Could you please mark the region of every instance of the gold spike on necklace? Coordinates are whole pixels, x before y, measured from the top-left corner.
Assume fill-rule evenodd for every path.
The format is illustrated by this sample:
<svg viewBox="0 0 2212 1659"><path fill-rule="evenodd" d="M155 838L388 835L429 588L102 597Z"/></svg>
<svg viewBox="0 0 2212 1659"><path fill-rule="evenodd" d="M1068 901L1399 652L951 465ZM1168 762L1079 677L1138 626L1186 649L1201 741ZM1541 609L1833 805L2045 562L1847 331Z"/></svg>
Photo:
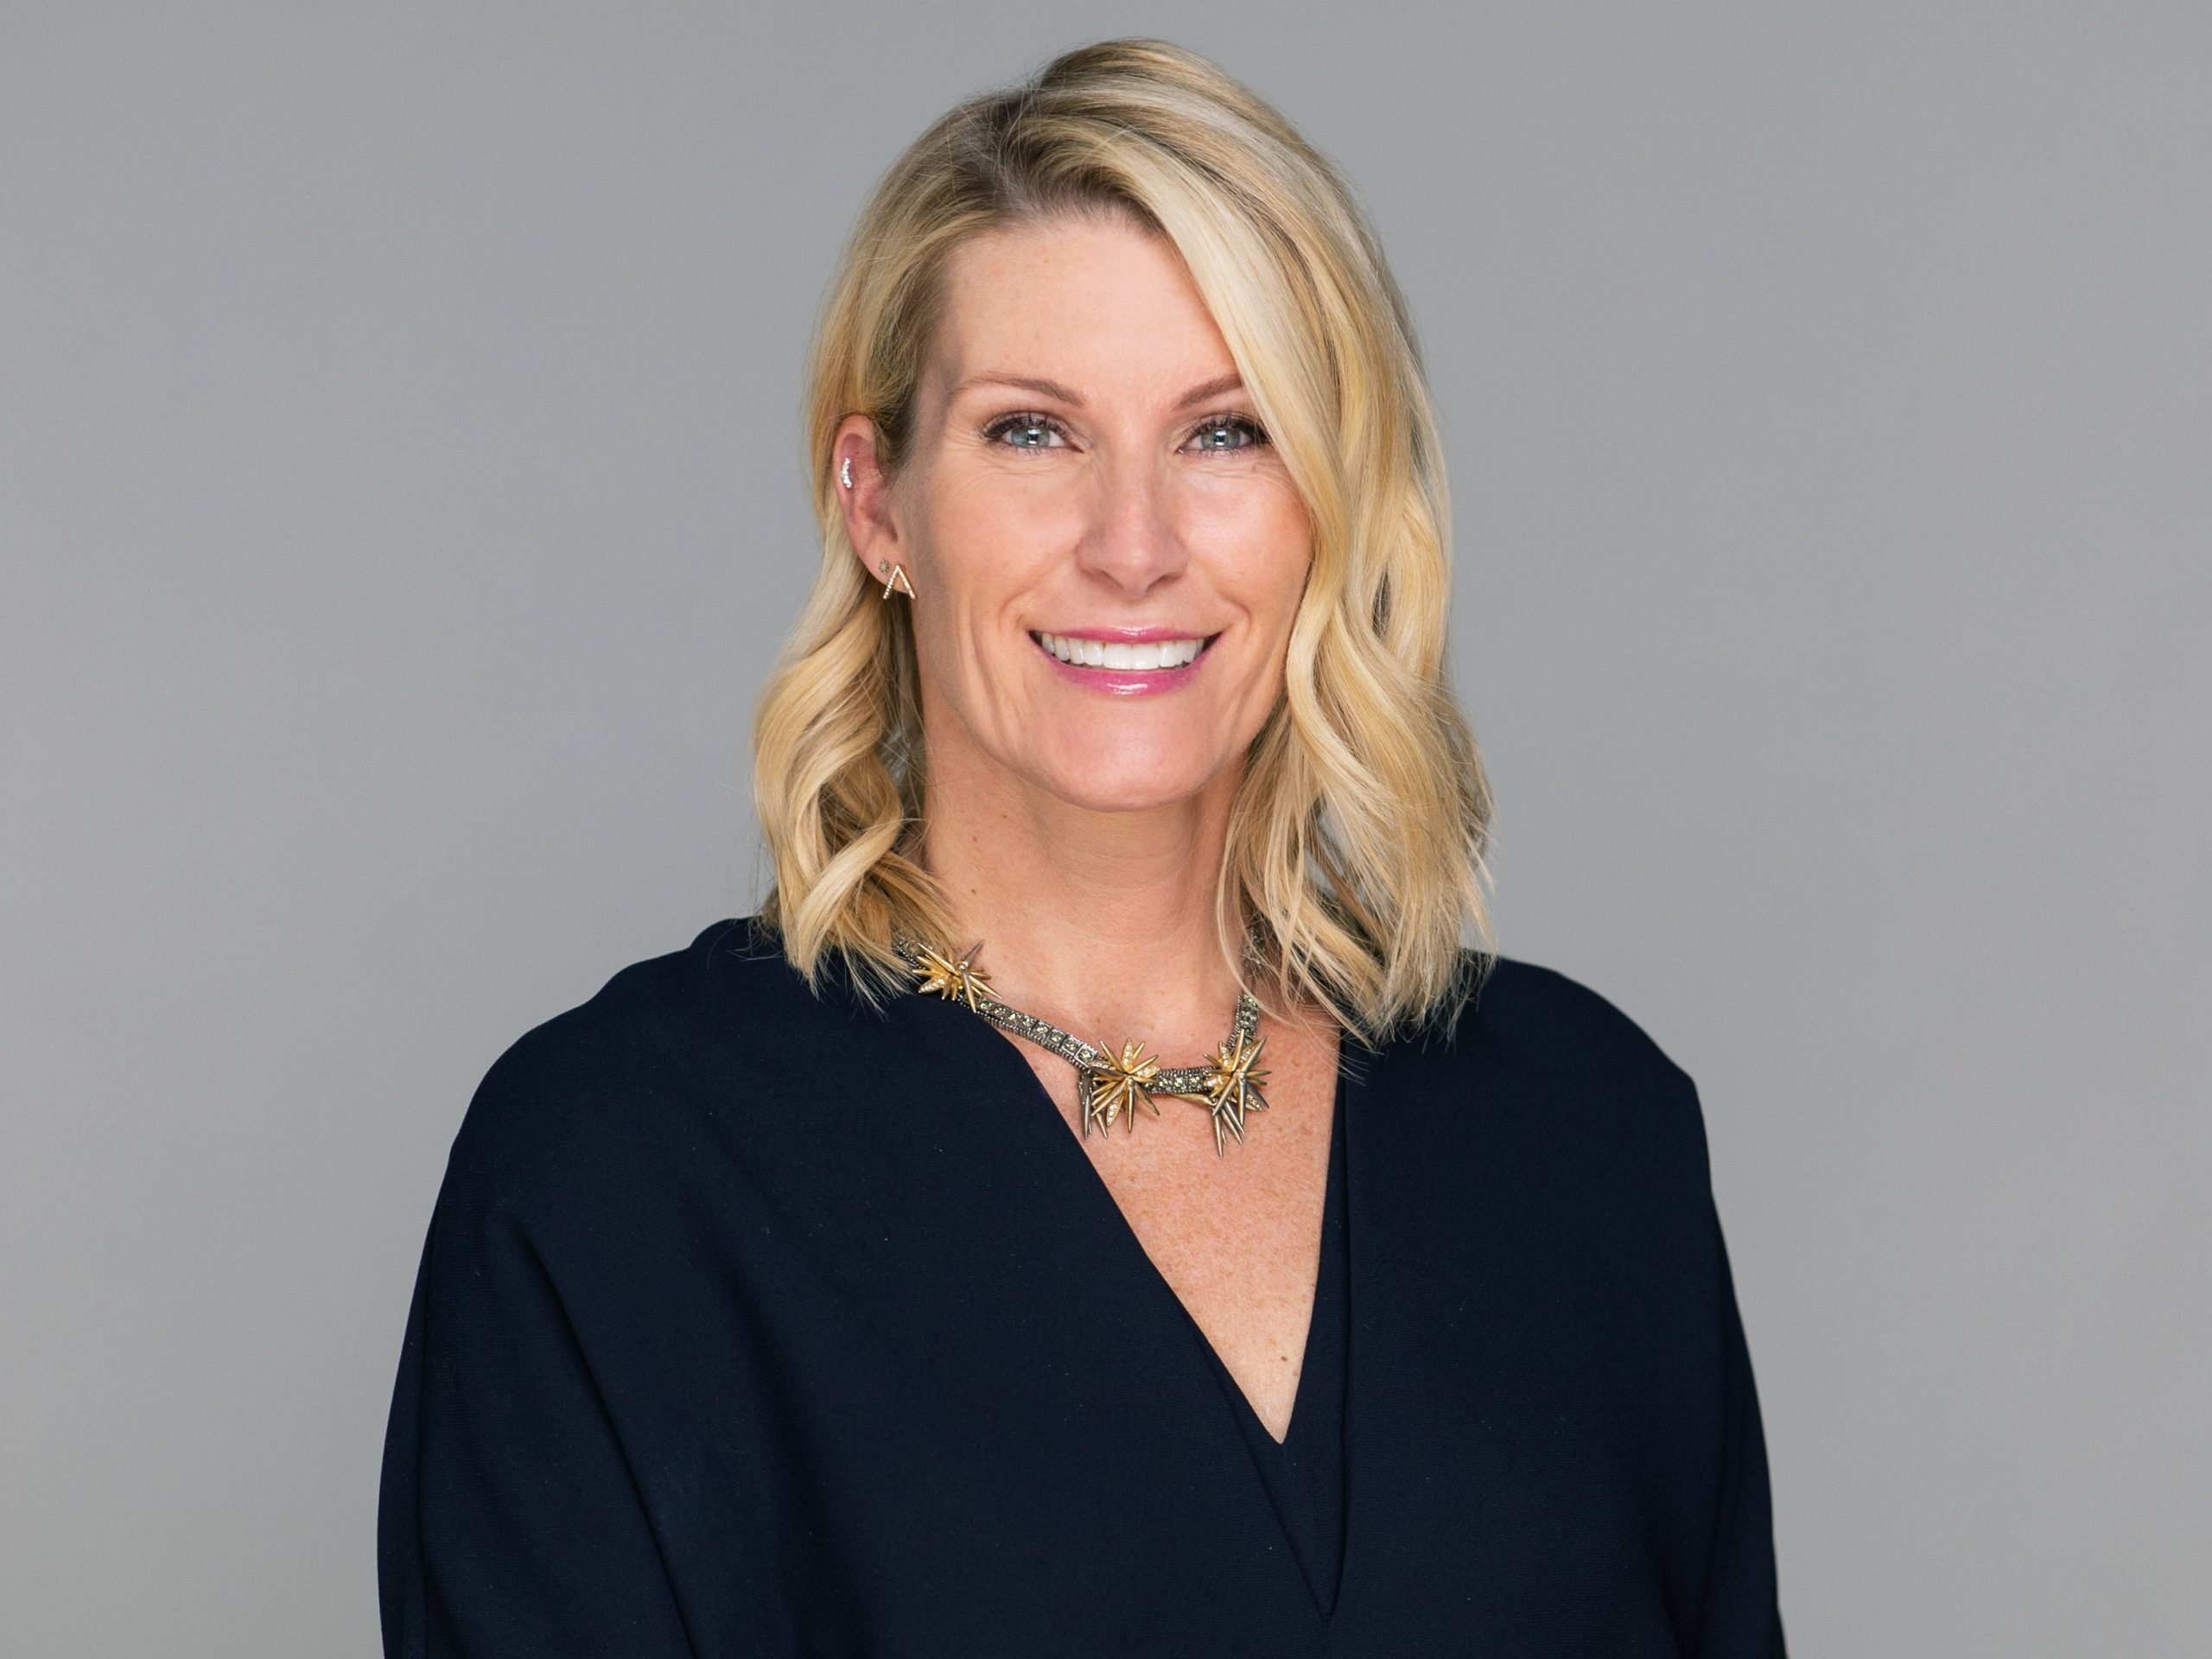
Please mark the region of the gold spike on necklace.
<svg viewBox="0 0 2212 1659"><path fill-rule="evenodd" d="M1218 1156L1224 1155L1229 1135L1243 1142L1246 1112L1267 1109L1259 1084L1268 1074L1255 1065L1267 1040L1255 1035L1260 1007L1249 990L1241 992L1229 1037L1203 1065L1165 1069L1136 1040L1126 1041L1117 1049L1083 1041L1050 1022L1014 1008L991 993L987 977L973 965L981 943L956 958L896 932L893 941L918 981L917 989L959 1002L1004 1029L1058 1054L1077 1068L1084 1135L1095 1125L1109 1131L1117 1119L1124 1119L1132 1131L1140 1104L1160 1116L1154 1096L1164 1095L1188 1099L1208 1109Z"/></svg>

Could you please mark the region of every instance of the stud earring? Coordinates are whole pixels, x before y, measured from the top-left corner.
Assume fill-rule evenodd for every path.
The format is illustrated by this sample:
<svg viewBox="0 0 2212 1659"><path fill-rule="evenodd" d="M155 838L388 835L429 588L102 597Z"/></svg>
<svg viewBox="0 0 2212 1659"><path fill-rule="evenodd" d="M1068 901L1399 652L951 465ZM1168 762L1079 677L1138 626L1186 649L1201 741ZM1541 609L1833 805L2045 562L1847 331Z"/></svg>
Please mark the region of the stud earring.
<svg viewBox="0 0 2212 1659"><path fill-rule="evenodd" d="M878 572L889 572L881 597L887 601L894 589L904 592L911 600L914 595L914 592L907 578L902 563L896 564L880 559L877 563Z"/></svg>
<svg viewBox="0 0 2212 1659"><path fill-rule="evenodd" d="M841 477L843 487L849 491L855 486L851 473L851 459L849 455L843 459L841 468Z"/></svg>

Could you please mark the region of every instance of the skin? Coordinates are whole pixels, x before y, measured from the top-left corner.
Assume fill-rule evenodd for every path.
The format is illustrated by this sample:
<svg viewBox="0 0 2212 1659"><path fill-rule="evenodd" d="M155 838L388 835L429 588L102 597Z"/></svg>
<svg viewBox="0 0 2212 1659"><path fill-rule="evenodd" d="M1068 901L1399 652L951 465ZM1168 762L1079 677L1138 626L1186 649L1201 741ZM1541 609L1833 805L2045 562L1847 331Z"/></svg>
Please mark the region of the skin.
<svg viewBox="0 0 2212 1659"><path fill-rule="evenodd" d="M885 563L905 565L917 637L929 779L925 856L962 924L953 950L985 941L978 963L1004 1000L1101 1044L1136 1037L1166 1065L1197 1064L1224 1038L1236 985L1211 927L1212 886L1246 750L1281 695L1287 637L1310 564L1311 522L1225 345L1173 246L1121 218L1066 217L974 237L952 253L909 454L887 476L867 417L850 416L836 431L832 464L850 458L855 487L840 493L853 544L877 582ZM1290 1421L1312 1306L1338 1065L1338 1031L1310 1007L1287 1022L1262 1019L1268 1105L1218 1159L1203 1108L1169 1097L1131 1130L1082 1136L1073 1067L1012 1036L1152 1259L1278 1440ZM1172 690L1136 696L1062 669L1031 635L1162 626L1212 643ZM983 376L1051 382L1051 391Z"/></svg>

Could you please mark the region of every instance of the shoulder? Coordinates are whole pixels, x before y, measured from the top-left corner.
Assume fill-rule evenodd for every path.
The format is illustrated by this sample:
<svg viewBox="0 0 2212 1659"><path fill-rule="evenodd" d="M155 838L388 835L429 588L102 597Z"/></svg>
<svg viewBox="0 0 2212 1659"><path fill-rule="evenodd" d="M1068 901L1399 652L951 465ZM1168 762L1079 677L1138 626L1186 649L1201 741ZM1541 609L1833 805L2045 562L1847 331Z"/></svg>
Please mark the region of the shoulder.
<svg viewBox="0 0 2212 1659"><path fill-rule="evenodd" d="M750 1065L783 1038L801 1039L812 1024L852 1020L861 1013L833 985L823 997L811 992L753 917L721 920L701 931L688 946L622 966L591 997L524 1032L496 1058L475 1090L453 1141L449 1173L477 1178L502 1205L551 1199L631 1173L642 1176L698 1141L702 1116L731 1099Z"/></svg>
<svg viewBox="0 0 2212 1659"><path fill-rule="evenodd" d="M1484 957L1463 952L1463 970L1473 987L1456 1011L1389 1045L1386 1058L1394 1073L1411 1078L1448 1111L1468 1117L1486 1141L1502 1135L1529 1150L1580 1163L1593 1160L1658 1175L1671 1171L1692 1185L1703 1185L1708 1173L1704 1124L1694 1083L1648 1030L1601 991L1558 969L1510 957Z"/></svg>
<svg viewBox="0 0 2212 1659"><path fill-rule="evenodd" d="M1649 1033L1618 1004L1593 987L1550 967L1503 956L1493 957L1458 1015L1452 1038L1461 1045L1470 1042L1509 1049L1517 1059L1564 1067L1594 1077L1661 1084L1687 1080L1685 1074ZM1471 975L1480 963L1472 952L1462 953Z"/></svg>

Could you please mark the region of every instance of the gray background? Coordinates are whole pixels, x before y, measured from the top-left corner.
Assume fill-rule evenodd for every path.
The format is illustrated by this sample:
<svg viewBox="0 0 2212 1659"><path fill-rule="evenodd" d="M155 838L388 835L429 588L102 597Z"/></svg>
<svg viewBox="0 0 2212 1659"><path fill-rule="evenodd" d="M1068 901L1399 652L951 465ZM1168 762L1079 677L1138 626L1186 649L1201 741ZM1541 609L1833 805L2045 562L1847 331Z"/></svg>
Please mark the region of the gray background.
<svg viewBox="0 0 2212 1659"><path fill-rule="evenodd" d="M0 30L0 1649L12 1654L372 1655L378 1453L412 1273L451 1134L483 1070L518 1033L756 898L745 726L763 669L814 568L796 433L802 341L838 240L880 168L944 105L1085 38L1156 31L1207 52L1278 102L1359 186L1415 307L1449 436L1460 550L1454 663L1497 785L1503 943L1618 1001L1699 1079L1767 1417L1787 1619L1801 1655L2185 1655L2212 1650L2208 1300L2207 522L2212 521L2212 7L1200 7L890 8L24 6Z"/></svg>

